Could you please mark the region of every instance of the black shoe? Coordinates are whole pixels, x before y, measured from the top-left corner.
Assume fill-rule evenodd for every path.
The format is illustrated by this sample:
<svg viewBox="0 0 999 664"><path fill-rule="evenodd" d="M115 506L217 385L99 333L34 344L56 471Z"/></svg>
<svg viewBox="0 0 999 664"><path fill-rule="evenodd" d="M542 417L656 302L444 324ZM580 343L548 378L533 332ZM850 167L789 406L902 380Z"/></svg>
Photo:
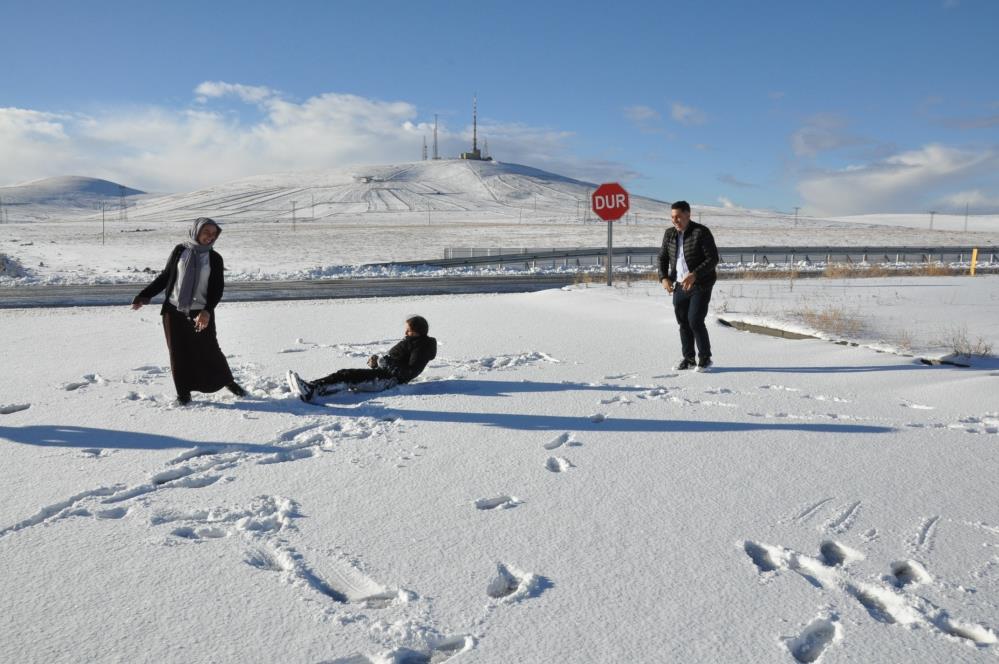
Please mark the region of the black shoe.
<svg viewBox="0 0 999 664"><path fill-rule="evenodd" d="M708 372L713 364L712 360L709 358L702 358L698 361L696 371L699 372Z"/></svg>
<svg viewBox="0 0 999 664"><path fill-rule="evenodd" d="M684 358L675 366L675 370L687 370L693 368L697 366L695 360L692 358Z"/></svg>
<svg viewBox="0 0 999 664"><path fill-rule="evenodd" d="M186 406L190 404L192 399L191 394L183 394L177 396L175 403L179 406Z"/></svg>
<svg viewBox="0 0 999 664"><path fill-rule="evenodd" d="M233 394L238 397L243 397L247 396L247 392L244 388L234 381L226 385L226 388Z"/></svg>

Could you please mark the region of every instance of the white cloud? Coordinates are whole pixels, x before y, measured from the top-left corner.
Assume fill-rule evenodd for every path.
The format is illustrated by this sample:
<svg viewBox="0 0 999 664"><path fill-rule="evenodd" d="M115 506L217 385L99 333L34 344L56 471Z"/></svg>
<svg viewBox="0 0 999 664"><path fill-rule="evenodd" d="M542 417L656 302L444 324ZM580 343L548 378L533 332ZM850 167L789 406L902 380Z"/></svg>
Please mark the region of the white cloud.
<svg viewBox="0 0 999 664"><path fill-rule="evenodd" d="M953 189L966 188L968 182L984 180L988 189L999 190L999 149L994 148L971 150L932 144L919 149L900 153L873 163L850 166L839 170L816 172L807 175L798 185L798 190L805 202L810 213L822 215L921 210L955 195Z"/></svg>
<svg viewBox="0 0 999 664"><path fill-rule="evenodd" d="M740 180L731 174L721 174L717 176L718 181L724 184L741 188L756 188L758 185L746 181Z"/></svg>
<svg viewBox="0 0 999 664"><path fill-rule="evenodd" d="M944 205L940 207L947 207L959 212L965 209L966 205L971 212L999 210L999 192L986 193L978 189L958 192L943 197L942 201Z"/></svg>
<svg viewBox="0 0 999 664"><path fill-rule="evenodd" d="M805 124L791 135L791 146L795 155L801 157L815 157L821 153L836 150L841 148L865 144L870 142L846 132L847 122L843 117L832 114L818 114L808 119Z"/></svg>
<svg viewBox="0 0 999 664"><path fill-rule="evenodd" d="M673 102L671 109L671 117L680 124L689 125L697 125L704 124L707 120L706 115L698 109L678 102Z"/></svg>
<svg viewBox="0 0 999 664"><path fill-rule="evenodd" d="M393 163L419 160L424 135L430 142L433 123L420 121L418 108L409 102L376 100L348 94L327 93L294 103L270 88L218 82L203 82L194 90L195 102L189 108L135 107L111 109L92 116L56 114L0 107L0 185L66 174L102 177L149 191L187 191L220 182L263 173L332 169L362 164ZM625 179L636 176L617 162L581 159L571 152L572 133L523 125L482 122L479 128L480 147L488 139L491 154L504 161L525 163L575 177L601 179L602 175ZM471 147L471 128L440 125L439 146L441 156L454 156ZM216 108L213 102L227 96L254 107L254 113L240 114L240 109Z"/></svg>
<svg viewBox="0 0 999 664"><path fill-rule="evenodd" d="M729 209L735 209L740 207L728 198L724 196L718 196L718 202L721 203L724 208Z"/></svg>
<svg viewBox="0 0 999 664"><path fill-rule="evenodd" d="M661 114L651 107L642 105L637 105L624 108L625 117L630 121L636 124L642 124L650 122L658 122L661 118Z"/></svg>
<svg viewBox="0 0 999 664"><path fill-rule="evenodd" d="M626 119L636 128L643 133L650 134L666 134L665 130L661 125L662 116L659 111L651 107L643 105L636 105L623 108L623 113Z"/></svg>
<svg viewBox="0 0 999 664"><path fill-rule="evenodd" d="M209 98L221 98L227 96L235 96L247 103L256 104L279 95L275 90L262 86L250 86L239 84L232 84L219 81L207 81L198 85L195 90L199 103L206 103Z"/></svg>

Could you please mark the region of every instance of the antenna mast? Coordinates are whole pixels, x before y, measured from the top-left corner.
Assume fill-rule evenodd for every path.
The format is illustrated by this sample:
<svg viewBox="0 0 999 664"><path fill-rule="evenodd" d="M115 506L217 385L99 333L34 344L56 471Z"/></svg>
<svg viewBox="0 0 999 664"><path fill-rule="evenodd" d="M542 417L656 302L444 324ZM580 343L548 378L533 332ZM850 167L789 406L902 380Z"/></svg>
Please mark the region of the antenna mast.
<svg viewBox="0 0 999 664"><path fill-rule="evenodd" d="M439 160L438 147L438 117L435 113L435 120L433 136L433 160Z"/></svg>
<svg viewBox="0 0 999 664"><path fill-rule="evenodd" d="M473 96L473 153L477 152L478 148L477 147L477 94Z"/></svg>

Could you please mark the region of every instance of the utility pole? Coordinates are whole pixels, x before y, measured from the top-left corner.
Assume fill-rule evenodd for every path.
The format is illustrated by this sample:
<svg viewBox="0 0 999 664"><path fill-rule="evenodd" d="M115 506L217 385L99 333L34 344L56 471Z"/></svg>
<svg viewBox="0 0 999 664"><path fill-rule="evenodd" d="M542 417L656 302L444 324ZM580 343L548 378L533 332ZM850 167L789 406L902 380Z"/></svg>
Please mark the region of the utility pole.
<svg viewBox="0 0 999 664"><path fill-rule="evenodd" d="M102 223L102 247L105 243L105 201L101 201Z"/></svg>
<svg viewBox="0 0 999 664"><path fill-rule="evenodd" d="M933 231L933 225L934 217L936 213L936 211L930 211L930 216L929 229Z"/></svg>
<svg viewBox="0 0 999 664"><path fill-rule="evenodd" d="M966 203L966 207L964 225L964 231L967 232L968 228L969 203L967 201Z"/></svg>
<svg viewBox="0 0 999 664"><path fill-rule="evenodd" d="M296 201L291 201L292 213L292 219L293 231L296 230Z"/></svg>
<svg viewBox="0 0 999 664"><path fill-rule="evenodd" d="M793 208L795 212L794 223L794 227L796 227L798 222L798 214L800 209L801 208L797 206Z"/></svg>
<svg viewBox="0 0 999 664"><path fill-rule="evenodd" d="M127 215L127 211L126 192L124 185L119 185L119 194L120 204L119 217L119 221L124 223L128 221Z"/></svg>
<svg viewBox="0 0 999 664"><path fill-rule="evenodd" d="M431 205L429 199L427 202L428 222L428 226L431 225Z"/></svg>
<svg viewBox="0 0 999 664"><path fill-rule="evenodd" d="M422 155L422 161L426 161L428 157L426 136L423 136Z"/></svg>

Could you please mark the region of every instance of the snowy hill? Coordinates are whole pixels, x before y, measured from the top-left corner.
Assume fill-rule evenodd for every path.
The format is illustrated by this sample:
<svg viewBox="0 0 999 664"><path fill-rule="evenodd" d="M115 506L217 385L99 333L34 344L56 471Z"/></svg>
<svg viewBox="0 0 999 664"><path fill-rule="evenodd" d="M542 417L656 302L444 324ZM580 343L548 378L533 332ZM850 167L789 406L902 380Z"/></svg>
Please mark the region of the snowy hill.
<svg viewBox="0 0 999 664"><path fill-rule="evenodd" d="M561 216L582 214L589 206L589 197L596 185L521 165L453 160L442 160L387 165L376 165L318 172L274 174L250 177L188 193L159 197L141 202L129 215L131 220L172 221L210 215L221 220L258 221L291 220L294 208L297 219L322 219L405 213L438 213L450 218L469 220L470 214L476 219L516 218L525 213ZM632 211L661 217L669 213L664 202L635 196L632 200Z"/></svg>
<svg viewBox="0 0 999 664"><path fill-rule="evenodd" d="M0 187L0 193L8 203L52 203L61 201L68 202L98 198L105 199L121 196L123 187L125 196L132 196L147 193L103 179L77 176L63 176L32 181L8 187Z"/></svg>
<svg viewBox="0 0 999 664"><path fill-rule="evenodd" d="M83 214L92 214L94 209L99 209L102 202L106 202L109 208L117 206L122 195L131 198L145 194L145 192L103 179L78 176L61 176L32 181L7 187L0 187L0 200L3 204L7 218L11 221L42 220L77 216Z"/></svg>
<svg viewBox="0 0 999 664"><path fill-rule="evenodd" d="M440 220L460 219L480 221L517 220L520 216L578 218L589 210L589 198L596 185L522 165L454 160L440 160L387 165L373 165L314 172L293 172L254 176L186 193L141 197L128 209L129 220L155 222L185 221L204 215L230 221L279 221L296 219L330 219L341 221L362 216L387 214L398 220L399 213L440 213ZM94 218L95 203L120 196L118 184L88 178L62 177L0 189L5 204L16 203L19 209L10 213L12 221ZM668 205L661 201L635 196L631 200L632 213L668 218ZM127 196L144 193L126 188Z"/></svg>

